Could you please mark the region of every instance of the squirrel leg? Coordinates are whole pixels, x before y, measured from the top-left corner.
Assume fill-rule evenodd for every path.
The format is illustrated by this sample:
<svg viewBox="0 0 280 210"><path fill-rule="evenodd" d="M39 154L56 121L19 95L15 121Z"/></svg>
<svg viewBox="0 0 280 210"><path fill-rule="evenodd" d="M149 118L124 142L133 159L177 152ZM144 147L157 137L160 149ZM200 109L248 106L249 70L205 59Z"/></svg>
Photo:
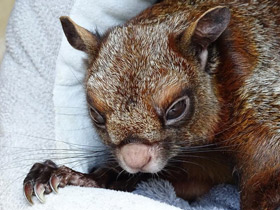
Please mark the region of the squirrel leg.
<svg viewBox="0 0 280 210"><path fill-rule="evenodd" d="M93 179L87 174L84 174L73 170L65 166L58 167L55 163L50 160L48 160L42 163L35 163L29 172L24 180L23 187L25 196L27 200L30 204L33 204L32 197L34 194L38 198L41 203L45 202L44 194L48 194L52 192L52 191L57 192L57 187L63 187L67 185L72 185L90 187L100 187L97 182Z"/></svg>
<svg viewBox="0 0 280 210"><path fill-rule="evenodd" d="M138 183L148 178L148 175L131 175L125 172L118 167L108 166L104 167L96 168L89 174L81 173L67 167L63 166L58 167L55 163L50 160L48 160L42 163L37 163L33 165L23 182L24 195L29 203L33 205L32 196L34 195L38 198L41 203L45 202L44 194L48 194L52 192L57 192L59 187L64 187L67 185L71 185L84 187L88 187L103 188L112 189L124 191L133 191Z"/></svg>
<svg viewBox="0 0 280 210"><path fill-rule="evenodd" d="M117 167L119 168L107 166L109 167L94 168L90 174L89 175L92 179L96 181L100 187L108 189L112 189L116 190L132 192L136 187L139 182L144 181L151 177L151 175L149 174L129 174L125 171L119 167Z"/></svg>

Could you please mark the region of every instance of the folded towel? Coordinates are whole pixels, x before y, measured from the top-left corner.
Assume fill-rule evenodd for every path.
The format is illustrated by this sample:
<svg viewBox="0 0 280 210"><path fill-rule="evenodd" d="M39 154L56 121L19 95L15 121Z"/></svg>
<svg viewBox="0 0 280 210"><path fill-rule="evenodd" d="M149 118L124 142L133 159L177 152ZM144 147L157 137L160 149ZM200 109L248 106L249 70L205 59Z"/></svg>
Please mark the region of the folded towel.
<svg viewBox="0 0 280 210"><path fill-rule="evenodd" d="M79 24L92 31L98 30L101 34L109 27L122 23L153 3L153 0L125 0L121 1L107 0L58 0L40 1L26 0L17 2L10 18L7 33L7 49L0 70L0 152L1 156L0 167L0 209L6 210L35 209L107 209L179 209L238 209L238 192L233 186L219 186L198 201L191 204L177 197L172 186L164 180L150 180L139 185L134 193L129 193L100 189L72 187L68 186L60 191L59 195L51 194L46 196L47 202L43 205L36 203L34 207L29 207L23 196L22 184L23 180L33 163L51 159L60 164L64 164L84 172L98 161L97 157L91 160L79 159L82 151L84 156L88 148L100 149L102 147L88 117L83 86L83 81L85 73L84 54L70 47L63 34L58 18L63 15L69 15ZM146 198L138 195L143 195L152 199Z"/></svg>

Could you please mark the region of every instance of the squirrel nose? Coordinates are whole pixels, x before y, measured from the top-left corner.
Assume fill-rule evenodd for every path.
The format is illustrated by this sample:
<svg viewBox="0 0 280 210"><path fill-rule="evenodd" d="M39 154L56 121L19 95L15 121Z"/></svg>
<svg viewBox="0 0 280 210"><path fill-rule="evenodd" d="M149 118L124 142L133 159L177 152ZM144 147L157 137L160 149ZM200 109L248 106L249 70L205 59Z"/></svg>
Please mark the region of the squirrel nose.
<svg viewBox="0 0 280 210"><path fill-rule="evenodd" d="M126 166L130 168L135 170L139 170L146 166L150 161L151 160L150 147L150 146L144 144L136 143L132 143L123 146L120 151L120 153Z"/></svg>

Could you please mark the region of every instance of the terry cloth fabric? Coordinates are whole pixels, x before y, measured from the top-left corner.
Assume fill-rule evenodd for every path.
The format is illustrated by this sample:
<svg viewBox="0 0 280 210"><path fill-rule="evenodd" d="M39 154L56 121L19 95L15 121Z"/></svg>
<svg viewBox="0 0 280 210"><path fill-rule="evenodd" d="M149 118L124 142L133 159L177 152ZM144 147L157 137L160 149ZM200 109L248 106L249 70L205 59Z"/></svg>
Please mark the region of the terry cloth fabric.
<svg viewBox="0 0 280 210"><path fill-rule="evenodd" d="M208 194L195 203L191 204L175 196L173 187L167 182L163 180L152 180L140 184L134 193L127 193L101 189L72 187L68 186L60 191L59 195L51 194L46 196L46 203L42 205L37 202L34 207L30 207L23 196L22 181L33 164L50 158L59 164L65 164L78 170L85 171L98 160L96 159L81 159L90 148L102 149L97 136L91 125L87 112L83 83L85 72L84 58L85 54L75 50L68 44L63 34L59 20L61 15L69 15L75 22L92 31L98 30L102 34L107 28L121 23L134 16L142 10L152 4L153 0L125 0L121 1L109 0L59 0L39 1L27 0L23 1L17 0L11 16L7 31L7 48L0 70L0 152L1 156L0 167L0 210L41 209L49 210L76 209L107 209L161 209L165 210L180 209L239 209L238 201L239 197L237 190L233 186L225 185L216 187Z"/></svg>

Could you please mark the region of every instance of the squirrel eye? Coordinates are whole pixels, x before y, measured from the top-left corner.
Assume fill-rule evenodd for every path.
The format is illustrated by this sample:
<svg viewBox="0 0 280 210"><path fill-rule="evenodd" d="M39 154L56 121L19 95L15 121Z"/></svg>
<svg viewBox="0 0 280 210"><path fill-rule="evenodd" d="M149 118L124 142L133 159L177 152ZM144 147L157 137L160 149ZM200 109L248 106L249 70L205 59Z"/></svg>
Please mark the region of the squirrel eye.
<svg viewBox="0 0 280 210"><path fill-rule="evenodd" d="M91 117L96 126L103 128L105 128L105 119L97 110L90 106L89 110L90 114Z"/></svg>
<svg viewBox="0 0 280 210"><path fill-rule="evenodd" d="M189 105L190 101L188 96L183 96L185 97L182 97L173 102L169 108L167 110L165 116L166 125L170 125L179 121L183 119L187 114L189 110Z"/></svg>

